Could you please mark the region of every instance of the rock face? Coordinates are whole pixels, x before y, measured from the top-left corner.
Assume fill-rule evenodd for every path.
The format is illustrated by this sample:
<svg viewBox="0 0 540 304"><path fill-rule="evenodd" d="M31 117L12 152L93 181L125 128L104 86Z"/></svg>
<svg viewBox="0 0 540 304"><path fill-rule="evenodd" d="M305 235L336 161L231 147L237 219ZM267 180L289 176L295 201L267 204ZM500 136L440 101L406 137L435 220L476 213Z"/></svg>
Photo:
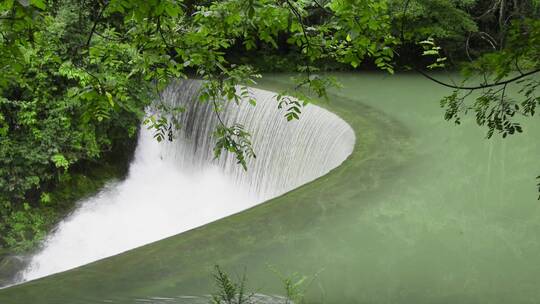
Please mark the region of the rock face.
<svg viewBox="0 0 540 304"><path fill-rule="evenodd" d="M2 287L13 283L16 279L18 273L26 266L27 262L25 258L21 256L9 255L10 256L0 257L0 287Z"/></svg>

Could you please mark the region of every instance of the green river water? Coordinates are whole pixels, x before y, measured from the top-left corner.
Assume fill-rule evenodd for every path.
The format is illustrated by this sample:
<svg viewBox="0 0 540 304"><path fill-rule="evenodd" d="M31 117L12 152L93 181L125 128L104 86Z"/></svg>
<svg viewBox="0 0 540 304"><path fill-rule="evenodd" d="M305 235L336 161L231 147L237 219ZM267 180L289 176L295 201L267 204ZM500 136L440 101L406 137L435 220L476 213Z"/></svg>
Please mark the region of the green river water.
<svg viewBox="0 0 540 304"><path fill-rule="evenodd" d="M344 87L331 93L330 102L321 104L342 117L354 128L357 138L355 151L343 165L324 176L287 194L244 212L191 231L76 269L0 291L0 304L75 303L191 303L189 296L205 295L213 291L211 272L216 263L232 273L246 273L251 288L263 294L283 294L280 280L270 267L286 275L296 272L310 277L306 300L311 303L540 303L540 205L535 178L540 172L538 161L540 123L535 119L524 120L525 133L505 138L485 139L486 131L467 119L460 127L445 121L438 101L448 90L416 75L389 76L377 73L336 74ZM278 91L291 84L287 75L265 76L259 86Z"/></svg>

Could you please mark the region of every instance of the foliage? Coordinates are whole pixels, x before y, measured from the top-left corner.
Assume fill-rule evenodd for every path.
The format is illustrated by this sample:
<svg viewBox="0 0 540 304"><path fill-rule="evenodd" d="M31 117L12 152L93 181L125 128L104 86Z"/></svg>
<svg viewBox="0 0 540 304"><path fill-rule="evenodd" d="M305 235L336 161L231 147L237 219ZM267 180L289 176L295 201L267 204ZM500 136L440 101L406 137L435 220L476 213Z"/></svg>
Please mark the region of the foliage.
<svg viewBox="0 0 540 304"><path fill-rule="evenodd" d="M25 202L20 206L10 202L4 202L0 209L0 253L3 246L13 252L23 252L34 249L45 236L48 231L68 212L74 207L73 202L95 193L112 179L120 178L126 173L131 149L127 149L112 158L108 158L101 162L85 166L78 165L78 168L73 168L69 174L64 174L62 180L50 192L43 192L38 201L33 204Z"/></svg>
<svg viewBox="0 0 540 304"><path fill-rule="evenodd" d="M247 304L252 303L253 293L246 293L246 279L245 274L238 282L234 282L227 273L226 273L216 264L214 274L214 280L218 291L212 295L212 304Z"/></svg>
<svg viewBox="0 0 540 304"><path fill-rule="evenodd" d="M179 115L186 110L182 107L172 107L160 101L153 104L148 107L148 112L143 122L148 128L154 131L154 138L159 142L163 141L166 137L169 141L173 141L174 137L174 132L172 131L181 127Z"/></svg>
<svg viewBox="0 0 540 304"><path fill-rule="evenodd" d="M245 304L256 303L255 298L255 294L247 292L246 286L247 280L245 274L236 282L232 280L230 276L221 269L219 265L215 265L213 274L214 280L217 290L212 296L211 304ZM294 303L299 304L305 303L305 294L308 288L317 277L317 273L308 281L309 277L295 272L288 276L286 276L270 265L270 270L279 276L285 292L283 300L283 304L290 304Z"/></svg>
<svg viewBox="0 0 540 304"><path fill-rule="evenodd" d="M435 56L435 62L428 65L427 68L430 69L440 68L445 67L445 62L447 58L442 56L441 53L441 47L436 45L433 38L430 37L427 39L419 42L423 49L422 56Z"/></svg>
<svg viewBox="0 0 540 304"><path fill-rule="evenodd" d="M465 77L461 84L449 83L439 80L427 74L417 67L415 69L423 75L437 83L454 89L452 94L443 98L440 103L445 110L445 119L460 124L462 116L473 111L478 125L487 127L487 138L492 137L495 132L501 134L503 138L524 131L519 118L535 116L535 109L540 103L540 98L536 94L540 81L538 77L540 70L540 11L536 0L505 2L507 1L478 1L477 7L480 8L487 3L487 8L476 18L479 30L469 33L464 45L464 50L469 61L463 64L462 72ZM423 55L434 56L436 62L429 64L428 68L444 67L445 58L441 53L441 47L437 46L431 37L421 43L424 48ZM488 49L481 48L480 52L473 50L471 37L477 37L488 43ZM406 41L405 20L401 20L401 40ZM518 94L509 95L506 88L519 87ZM405 13L412 0L405 0Z"/></svg>
<svg viewBox="0 0 540 304"><path fill-rule="evenodd" d="M271 271L278 276L281 281L283 287L285 292L285 304L289 304L294 303L300 304L305 302L305 294L310 285L314 282L320 272L320 271L312 276L311 279L308 276L295 272L289 275L285 275L278 270L274 267L270 265L269 267Z"/></svg>
<svg viewBox="0 0 540 304"><path fill-rule="evenodd" d="M503 137L522 132L522 127L517 117L521 116L530 117L535 115L537 107L540 103L540 96L536 95L540 80L533 75L540 70L540 20L530 19L523 20L515 20L510 26L508 35L506 39L506 46L500 51L487 53L465 66L463 71L466 77L470 78L479 75L483 75L484 79L479 86L468 87L465 82L461 87L456 88L452 95L446 97L441 101L441 105L446 108L445 120L454 120L459 125L462 113L474 112L478 125L487 127L487 138L491 137L495 132L500 133ZM507 88L512 85L520 86L518 94L511 96L507 92ZM471 102L468 98L475 90L481 92Z"/></svg>
<svg viewBox="0 0 540 304"><path fill-rule="evenodd" d="M13 216L13 227L28 227L27 231L36 231L49 224L38 216L31 216L33 210L48 200L46 196L81 164L99 161L114 151L124 149L126 140L135 137L141 120L152 130L157 141L173 140L174 130L182 126L177 114L184 109L171 109L159 102L159 93L172 79L194 77L205 80L199 101L211 103L220 122L214 134L216 158L224 151L234 154L239 164L247 169L247 158L255 157L249 132L236 122L223 122L219 114L228 102L255 104L247 89L260 76L250 62L234 62L231 58L254 52L284 54L295 60L290 69L300 74L294 80L297 89L278 95L287 120L299 119L303 106L310 102L306 90L325 98L328 88L338 84L320 71L320 62L334 62L355 69L368 60L381 70L393 73L397 55L401 61L408 61L407 49L411 49L417 59L422 52L433 60L431 68L447 65L445 57L464 45L464 52L471 61L464 69L468 76L486 75L486 81L479 86L454 86L458 91L441 102L447 109L446 118L459 121L460 115L474 110L479 124L488 126L488 136L497 131L505 135L522 131L520 124L512 119L517 113L532 117L539 100L535 94L539 79L530 77L539 69L539 27L537 1L451 0L224 0L220 1L166 0L97 0L1 0L0 5L0 191L0 209L6 217ZM518 80L522 88L520 101L511 100L506 92L506 85ZM463 96L474 90L485 90L471 105ZM22 212L28 216L23 220L18 212ZM485 42L480 48L477 39ZM418 50L420 41L425 48Z"/></svg>
<svg viewBox="0 0 540 304"><path fill-rule="evenodd" d="M246 158L256 158L250 138L250 134L246 132L244 126L240 124L234 124L228 128L223 125L218 126L214 134L217 140L214 150L215 158L219 158L223 150L231 152L236 156L237 162L239 164L247 171L247 167Z"/></svg>
<svg viewBox="0 0 540 304"><path fill-rule="evenodd" d="M403 22L406 22L406 31L403 32L405 41L421 42L429 38L437 42L444 50L445 54L453 56L460 57L464 54L463 46L470 32L478 32L478 27L474 19L474 15L468 12L473 8L477 1L473 0L412 0L408 2L403 0L391 0L389 5L393 16L392 23L395 35L400 32ZM407 52L406 48L400 51Z"/></svg>
<svg viewBox="0 0 540 304"><path fill-rule="evenodd" d="M311 15L321 5L314 1L230 0L199 3L188 1L133 1L117 0L89 3L77 0L59 2L44 1L2 1L1 14L2 67L5 77L1 80L0 129L3 135L0 155L5 169L1 172L3 189L7 189L7 197L23 201L31 195L38 196L45 183L52 183L79 161L98 159L123 138L134 136L144 109L171 78L185 77L192 73L207 81L200 100L215 103L217 112L222 102L247 100L254 103L244 89L237 90L238 83L250 84L257 75L250 66L232 64L225 59L226 51L239 43L248 51L261 42L276 47L280 33L288 36L286 43L298 51L304 61L296 68L308 76L299 80L299 87L306 86L321 95L326 95L326 86L331 82L316 74L317 69L312 64L317 59L327 57L356 66L367 56L377 58L381 68L391 70L392 51L388 46L396 41L388 34L389 20L386 4L380 1L331 1L325 4L326 17L319 20L310 20ZM230 152L239 153L239 162L243 164L241 152L250 150L233 148L249 144L248 133L237 125L227 126L222 124L217 131L217 143ZM172 124L164 115L146 118L149 127L155 129L156 139L170 138Z"/></svg>
<svg viewBox="0 0 540 304"><path fill-rule="evenodd" d="M487 137L489 138L496 132L501 134L503 138L509 135L522 132L522 127L517 116L534 116L536 107L540 102L540 98L536 96L536 90L540 83L536 75L540 70L540 30L539 11L532 1L516 2L510 5L500 1L495 1L482 15L474 19L483 20L491 16L496 17L497 23L487 28L483 28L485 21L478 22L479 28L474 32L469 33L464 49L469 61L464 63L462 69L464 79L461 84L447 83L438 80L416 68L415 69L428 78L438 83L454 89L452 94L443 98L440 103L445 109L445 119L460 124L462 115L473 112L478 125L487 127ZM436 44L431 35L427 39L419 42L423 49L422 56L432 57L435 61L428 65L429 69L445 67L446 58L443 54L444 48ZM490 48L479 53L473 59L475 53L471 46L470 38L473 34L489 42ZM408 20L402 19L400 35L403 41L407 41ZM520 86L518 94L511 98L506 88L514 85ZM409 7L416 1L406 0L403 12L409 12ZM480 78L480 83L471 85L479 80Z"/></svg>
<svg viewBox="0 0 540 304"><path fill-rule="evenodd" d="M305 291L306 286L304 286L308 277L297 274L299 273L294 273L291 277L282 277L283 286L285 290L286 300L285 304L296 303L300 304L304 303Z"/></svg>
<svg viewBox="0 0 540 304"><path fill-rule="evenodd" d="M0 224L0 231L6 232L2 234L2 243L5 243L7 247L11 248L16 251L25 251L34 248L35 244L44 237L46 232L46 227L50 225L51 217L47 215L40 210L31 207L28 203L24 203L22 209L11 212L8 217L2 217L3 221ZM6 209L8 206L4 206Z"/></svg>
<svg viewBox="0 0 540 304"><path fill-rule="evenodd" d="M306 104L301 104L300 101L288 95L279 94L277 95L278 105L278 109L286 109L285 118L286 116L287 121L290 121L295 119L298 120L301 113L301 112L300 108Z"/></svg>
<svg viewBox="0 0 540 304"><path fill-rule="evenodd" d="M89 49L85 45L87 36L82 34L91 27L89 9L80 10L77 1L70 1L46 11L50 4L45 1L35 1L25 2L3 1L1 5L0 35L0 60L3 76L0 82L0 199L2 221L0 246L6 246L19 250L28 249L40 238L56 219L54 211L42 208L47 202L47 191L69 177L71 167L85 161L98 159L114 150L124 149L130 138L136 134L142 109L148 94L144 86L139 86L128 74L130 56L133 52L131 46L124 44L107 44L103 38L94 38L95 46Z"/></svg>

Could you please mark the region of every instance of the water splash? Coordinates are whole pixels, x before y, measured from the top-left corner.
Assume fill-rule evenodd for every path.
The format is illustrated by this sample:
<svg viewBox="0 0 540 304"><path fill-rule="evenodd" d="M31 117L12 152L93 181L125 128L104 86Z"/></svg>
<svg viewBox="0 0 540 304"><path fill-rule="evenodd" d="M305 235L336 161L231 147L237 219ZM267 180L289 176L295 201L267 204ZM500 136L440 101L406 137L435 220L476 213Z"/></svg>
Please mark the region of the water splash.
<svg viewBox="0 0 540 304"><path fill-rule="evenodd" d="M21 281L27 281L70 269L156 241L208 223L243 210L291 190L326 173L340 164L352 151L355 140L354 132L349 125L335 115L319 107L312 105L305 107L300 121L286 122L282 111L278 110L275 93L251 88L251 93L257 101L257 105L228 103L221 115L226 124L241 123L251 132L254 148L258 155L257 159L248 160L248 172L244 171L236 162L233 155L224 155L218 160L214 159L212 133L218 122L210 104L197 102L197 98L201 83L197 81L181 81L171 85L162 93L162 99L170 105L183 105L187 110L179 117L183 127L176 135L176 141L158 143L145 128L141 128L134 160L130 165L129 173L126 180L109 185L95 196L80 203L80 207L70 216L60 223L54 232L45 241L43 249L32 258L28 267L21 274Z"/></svg>

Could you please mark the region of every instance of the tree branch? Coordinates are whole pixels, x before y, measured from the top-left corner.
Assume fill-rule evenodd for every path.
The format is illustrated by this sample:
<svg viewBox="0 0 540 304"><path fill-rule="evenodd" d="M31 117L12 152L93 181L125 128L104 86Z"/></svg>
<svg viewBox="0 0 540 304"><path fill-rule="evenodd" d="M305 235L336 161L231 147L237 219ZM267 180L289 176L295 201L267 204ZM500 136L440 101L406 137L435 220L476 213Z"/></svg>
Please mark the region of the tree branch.
<svg viewBox="0 0 540 304"><path fill-rule="evenodd" d="M453 89L464 90L475 90L494 87L501 86L505 86L508 84L526 77L540 72L540 68L532 70L528 72L524 73L520 72L520 75L516 76L512 78L501 81L491 82L493 83L488 83L486 79L484 84L473 86L461 86L444 82L435 78L417 67L413 65L413 69L420 74L430 80L443 86L448 87ZM406 40L404 36L405 24L405 14L407 11L411 0L407 0L404 6L403 14L401 22L400 36L403 44L404 44Z"/></svg>
<svg viewBox="0 0 540 304"><path fill-rule="evenodd" d="M309 58L309 53L311 49L311 45L305 28L301 14L298 11L292 4L289 0L286 0L287 3L291 10L298 20L299 24L300 23L303 35L306 42L306 73L308 77L308 84L311 75L311 71L310 66L311 62Z"/></svg>
<svg viewBox="0 0 540 304"><path fill-rule="evenodd" d="M535 70L530 71L526 73L521 74L515 77L502 81L480 85L474 86L460 86L446 83L435 78L423 71L414 67L412 68L418 72L425 77L439 84L450 88L464 90L474 90L487 88L506 85L513 82L526 77L540 72L540 68Z"/></svg>
<svg viewBox="0 0 540 304"><path fill-rule="evenodd" d="M109 4L111 2L106 2L104 6L103 6L98 14L90 32L89 36L85 45L85 48L89 48L94 32L95 32L100 19L101 19L103 13L106 8Z"/></svg>

